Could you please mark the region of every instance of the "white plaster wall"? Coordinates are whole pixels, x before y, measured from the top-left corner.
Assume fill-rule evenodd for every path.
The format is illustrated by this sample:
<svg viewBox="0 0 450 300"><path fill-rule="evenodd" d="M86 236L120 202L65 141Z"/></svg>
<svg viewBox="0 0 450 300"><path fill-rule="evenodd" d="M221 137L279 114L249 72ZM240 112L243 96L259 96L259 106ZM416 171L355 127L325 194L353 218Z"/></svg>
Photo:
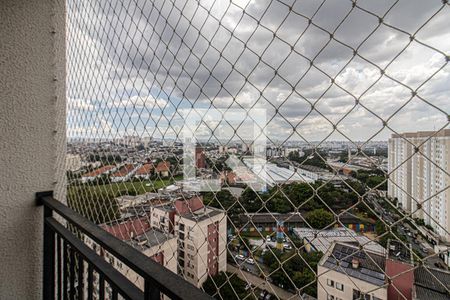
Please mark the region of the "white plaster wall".
<svg viewBox="0 0 450 300"><path fill-rule="evenodd" d="M65 6L64 1L50 0L3 0L0 4L0 201L0 299L42 299L42 207L35 207L34 192L54 189L64 183L61 157L65 144L65 57Z"/></svg>

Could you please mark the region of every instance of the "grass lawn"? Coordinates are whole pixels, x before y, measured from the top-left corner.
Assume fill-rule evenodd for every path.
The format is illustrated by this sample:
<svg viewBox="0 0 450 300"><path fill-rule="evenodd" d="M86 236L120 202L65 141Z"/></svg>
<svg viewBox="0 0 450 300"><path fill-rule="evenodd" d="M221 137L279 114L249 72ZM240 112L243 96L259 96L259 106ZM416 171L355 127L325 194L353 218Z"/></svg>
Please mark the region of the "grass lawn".
<svg viewBox="0 0 450 300"><path fill-rule="evenodd" d="M124 182L114 183L99 185L91 185L87 184L78 186L69 186L68 190L68 194L72 195L82 190L86 193L91 194L107 194L116 196L119 192L123 192L127 191L132 194L143 194L147 192L155 192L159 189L170 185L176 181L181 180L183 176L178 176L168 179L158 179L153 181L147 180L138 181L130 182Z"/></svg>

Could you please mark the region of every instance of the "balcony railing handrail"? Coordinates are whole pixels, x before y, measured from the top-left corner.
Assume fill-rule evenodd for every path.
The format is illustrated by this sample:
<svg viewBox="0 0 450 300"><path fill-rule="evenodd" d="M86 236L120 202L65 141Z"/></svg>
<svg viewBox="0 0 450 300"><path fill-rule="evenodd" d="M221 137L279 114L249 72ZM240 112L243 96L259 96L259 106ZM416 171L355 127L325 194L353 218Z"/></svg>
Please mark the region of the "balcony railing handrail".
<svg viewBox="0 0 450 300"><path fill-rule="evenodd" d="M59 222L53 218L47 217L45 220L45 224L51 227L59 235L72 247L73 247L82 258L90 264L92 264L93 268L103 277L108 279L108 283L116 290L127 299L135 300L140 299L144 299L144 293L138 288L116 269L87 246L71 232Z"/></svg>
<svg viewBox="0 0 450 300"><path fill-rule="evenodd" d="M211 299L213 298L183 279L178 275L165 268L133 247L110 234L89 220L54 198L52 192L42 192L36 194L37 204L44 205L46 209L55 212L69 222L69 223L88 236L94 241L138 274L143 277L145 283L144 294L146 299L152 299L161 292L172 299L200 300L205 299ZM50 216L44 213L44 221ZM46 222L49 226L53 225L53 221L49 224Z"/></svg>

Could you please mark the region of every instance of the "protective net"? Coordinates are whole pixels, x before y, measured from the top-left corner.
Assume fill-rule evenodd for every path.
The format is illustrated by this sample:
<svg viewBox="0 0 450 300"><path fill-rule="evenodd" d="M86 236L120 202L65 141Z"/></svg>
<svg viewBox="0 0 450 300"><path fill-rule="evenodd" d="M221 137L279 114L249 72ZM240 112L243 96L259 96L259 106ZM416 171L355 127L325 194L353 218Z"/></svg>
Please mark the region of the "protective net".
<svg viewBox="0 0 450 300"><path fill-rule="evenodd" d="M67 128L67 202L70 207L217 299L401 299L450 298L449 248L450 234L450 144L449 111L450 7L447 1L337 1L225 0L217 1L67 0L67 35L68 87ZM85 237L85 242L142 289L143 280L122 262Z"/></svg>

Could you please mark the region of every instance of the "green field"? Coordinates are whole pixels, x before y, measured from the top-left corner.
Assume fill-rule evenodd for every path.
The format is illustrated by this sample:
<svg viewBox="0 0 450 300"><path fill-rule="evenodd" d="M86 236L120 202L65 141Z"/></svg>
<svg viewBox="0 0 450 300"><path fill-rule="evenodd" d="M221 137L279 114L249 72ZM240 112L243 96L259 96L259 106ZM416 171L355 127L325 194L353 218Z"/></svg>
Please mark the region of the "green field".
<svg viewBox="0 0 450 300"><path fill-rule="evenodd" d="M69 196L77 196L73 194L75 194L82 191L85 194L110 195L118 196L120 192L120 194L129 194L136 195L143 194L147 192L157 192L158 189L168 186L182 179L182 176L178 176L168 179L146 180L130 182L124 182L114 183L99 185L94 185L88 184L73 186L69 186L68 191Z"/></svg>
<svg viewBox="0 0 450 300"><path fill-rule="evenodd" d="M120 215L118 205L114 198L123 195L136 195L143 194L147 192L156 192L160 188L168 186L182 179L181 175L168 179L159 179L152 181L148 180L103 184L86 184L69 186L67 195L68 205L76 211L95 223L99 224L111 221L117 219Z"/></svg>

